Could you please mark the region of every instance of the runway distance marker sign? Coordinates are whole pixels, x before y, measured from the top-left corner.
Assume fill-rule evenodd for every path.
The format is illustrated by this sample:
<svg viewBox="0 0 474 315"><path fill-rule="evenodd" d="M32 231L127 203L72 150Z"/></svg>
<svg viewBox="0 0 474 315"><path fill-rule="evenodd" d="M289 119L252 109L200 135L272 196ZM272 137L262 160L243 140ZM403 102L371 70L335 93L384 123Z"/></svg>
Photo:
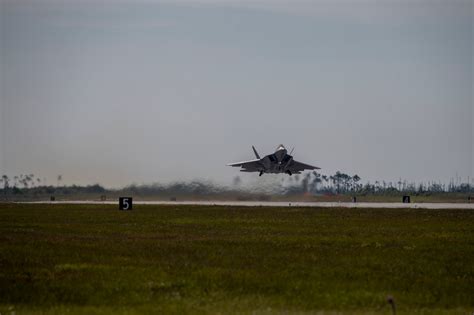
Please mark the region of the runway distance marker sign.
<svg viewBox="0 0 474 315"><path fill-rule="evenodd" d="M132 210L133 206L133 198L131 197L119 197L119 210Z"/></svg>

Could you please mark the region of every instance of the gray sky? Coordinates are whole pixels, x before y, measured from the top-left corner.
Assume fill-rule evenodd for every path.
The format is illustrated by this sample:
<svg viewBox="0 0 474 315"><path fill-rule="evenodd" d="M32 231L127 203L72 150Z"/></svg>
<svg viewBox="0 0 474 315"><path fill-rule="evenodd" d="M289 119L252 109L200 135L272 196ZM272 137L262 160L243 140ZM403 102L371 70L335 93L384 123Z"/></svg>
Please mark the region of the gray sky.
<svg viewBox="0 0 474 315"><path fill-rule="evenodd" d="M57 174L63 174L65 183L99 183L114 187L132 183L168 182L176 180L208 179L221 183L230 183L235 174L252 181L258 175L241 173L235 168L226 167L225 163L254 158L250 145L255 144L261 155L270 153L280 142L295 149L295 159L322 167L326 175L339 170L360 176L365 180L448 180L457 174L463 178L474 177L473 44L473 1L438 0L271 1L204 0L154 1L44 1L0 0L0 173L15 174L32 173L53 183Z"/></svg>

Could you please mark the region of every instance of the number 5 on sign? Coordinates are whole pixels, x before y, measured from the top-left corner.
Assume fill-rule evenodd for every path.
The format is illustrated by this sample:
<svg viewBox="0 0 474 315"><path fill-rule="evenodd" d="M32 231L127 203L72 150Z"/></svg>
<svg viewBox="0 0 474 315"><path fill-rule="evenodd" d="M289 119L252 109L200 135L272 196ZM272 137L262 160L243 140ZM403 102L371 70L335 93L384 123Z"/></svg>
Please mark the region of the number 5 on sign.
<svg viewBox="0 0 474 315"><path fill-rule="evenodd" d="M132 197L119 197L119 210L132 210L133 203L132 202Z"/></svg>

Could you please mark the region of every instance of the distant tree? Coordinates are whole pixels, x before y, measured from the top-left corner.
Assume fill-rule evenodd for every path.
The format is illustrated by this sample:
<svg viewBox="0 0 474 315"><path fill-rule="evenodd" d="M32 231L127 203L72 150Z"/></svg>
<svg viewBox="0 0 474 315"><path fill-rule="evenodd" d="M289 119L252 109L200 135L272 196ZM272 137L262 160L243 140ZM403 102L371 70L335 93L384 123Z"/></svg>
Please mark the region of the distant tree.
<svg viewBox="0 0 474 315"><path fill-rule="evenodd" d="M27 176L28 181L31 185L31 187L34 187L35 183L34 176L34 174L30 174L28 175Z"/></svg>
<svg viewBox="0 0 474 315"><path fill-rule="evenodd" d="M358 191L359 189L359 184L358 184L361 179L356 173L353 177L352 175L353 190Z"/></svg>
<svg viewBox="0 0 474 315"><path fill-rule="evenodd" d="M29 175L25 175L21 174L20 176L20 180L19 181L23 186L23 188L28 188L29 183L30 179Z"/></svg>
<svg viewBox="0 0 474 315"><path fill-rule="evenodd" d="M323 182L323 188L324 186L325 188L325 184L324 183L328 183L329 181L329 179L327 175L322 175L321 178Z"/></svg>
<svg viewBox="0 0 474 315"><path fill-rule="evenodd" d="M423 183L420 183L418 189L417 193L418 192L419 193L423 193L424 191Z"/></svg>
<svg viewBox="0 0 474 315"><path fill-rule="evenodd" d="M344 191L347 190L347 184L349 176L339 171L337 171L333 176L329 176L332 181L336 189L336 192L339 193L341 192L341 185Z"/></svg>
<svg viewBox="0 0 474 315"><path fill-rule="evenodd" d="M7 193L7 191L9 187L9 180L10 180L8 176L6 175L2 175L1 180L3 183L3 185L4 195L8 194Z"/></svg>
<svg viewBox="0 0 474 315"><path fill-rule="evenodd" d="M378 180L376 180L375 183L374 191L376 192L380 191L380 184Z"/></svg>
<svg viewBox="0 0 474 315"><path fill-rule="evenodd" d="M332 175L331 174L328 178L328 182L330 182L331 190L333 190L335 186L336 182L336 180L334 176Z"/></svg>
<svg viewBox="0 0 474 315"><path fill-rule="evenodd" d="M62 175L58 175L57 178L57 185L59 188L60 182L61 182L63 178L62 179Z"/></svg>
<svg viewBox="0 0 474 315"><path fill-rule="evenodd" d="M97 184L93 185L90 185L85 187L85 191L88 193L101 193L105 192L105 189L101 186Z"/></svg>
<svg viewBox="0 0 474 315"><path fill-rule="evenodd" d="M351 185L352 177L347 174L340 172L339 175L340 181L343 188L343 191L346 192L350 190Z"/></svg>

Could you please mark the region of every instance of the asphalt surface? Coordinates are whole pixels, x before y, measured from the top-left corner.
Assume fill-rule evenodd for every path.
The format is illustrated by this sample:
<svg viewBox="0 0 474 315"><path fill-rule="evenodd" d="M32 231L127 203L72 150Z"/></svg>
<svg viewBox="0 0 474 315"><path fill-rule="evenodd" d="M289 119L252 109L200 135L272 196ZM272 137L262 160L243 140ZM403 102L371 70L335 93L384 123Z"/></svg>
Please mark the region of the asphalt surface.
<svg viewBox="0 0 474 315"><path fill-rule="evenodd" d="M254 201L143 201L133 200L134 205L140 204L149 205L206 205L235 206L257 207L261 206L268 207L316 207L333 208L337 207L358 208L401 208L440 209L474 209L474 203L397 203L365 202L356 203L348 202L276 202ZM27 203L62 204L118 204L118 200L114 201L91 201L85 200L83 201L52 201L26 202Z"/></svg>

